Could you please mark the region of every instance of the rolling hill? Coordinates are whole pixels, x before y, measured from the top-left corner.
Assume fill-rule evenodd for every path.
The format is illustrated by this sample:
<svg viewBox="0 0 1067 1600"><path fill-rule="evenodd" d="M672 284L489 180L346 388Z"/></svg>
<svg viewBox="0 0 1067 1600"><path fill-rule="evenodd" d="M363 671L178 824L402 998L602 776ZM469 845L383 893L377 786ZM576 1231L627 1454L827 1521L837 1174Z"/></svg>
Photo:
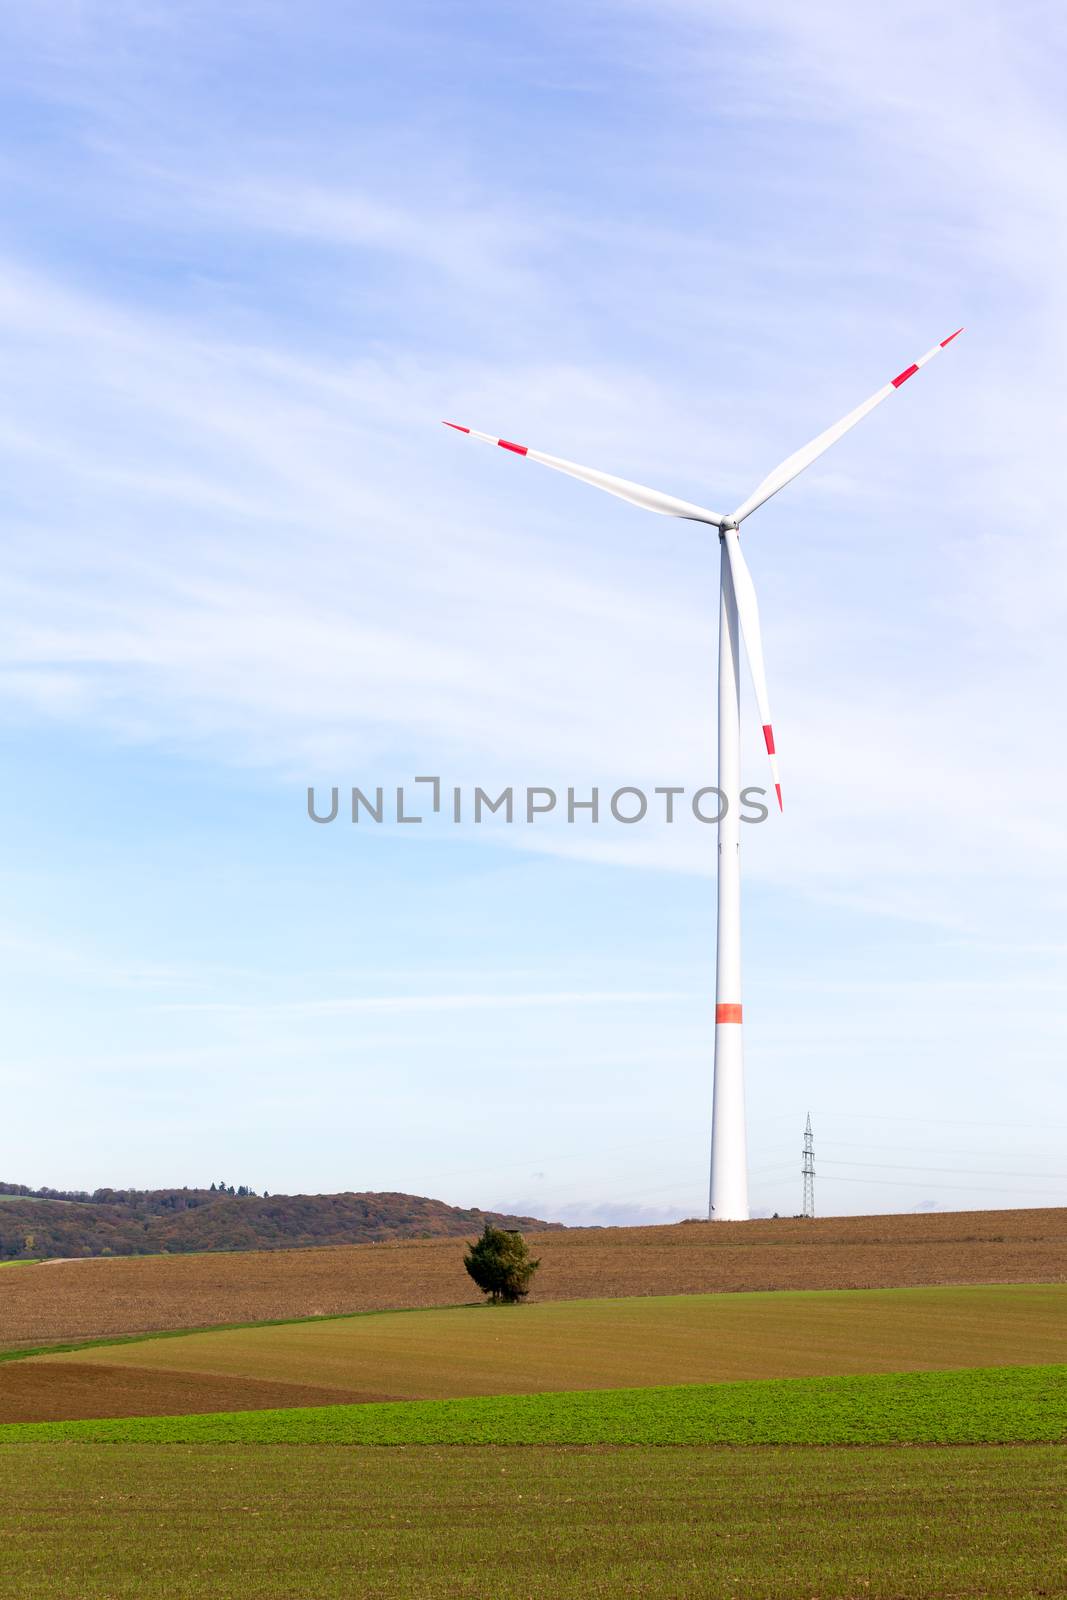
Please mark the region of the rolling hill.
<svg viewBox="0 0 1067 1600"><path fill-rule="evenodd" d="M1011 1285L664 1296L534 1302L513 1315L480 1305L323 1318L97 1344L0 1362L0 1422L56 1418L195 1413L593 1389L598 1390L1054 1363L1062 1353L1067 1285Z"/></svg>
<svg viewBox="0 0 1067 1600"><path fill-rule="evenodd" d="M490 1221L503 1227L543 1230L561 1226L536 1219L454 1207L434 1199L398 1193L347 1193L327 1195L259 1195L244 1189L97 1190L92 1194L0 1184L0 1261L275 1249L468 1235Z"/></svg>
<svg viewBox="0 0 1067 1600"><path fill-rule="evenodd" d="M533 1237L530 1247L542 1262L530 1301L792 1289L849 1289L1004 1283L1051 1283L1067 1281L1067 1208L693 1224L624 1228L556 1229ZM463 1267L461 1241L456 1237L393 1238L379 1244L96 1259L0 1267L0 1351L67 1340L224 1324L381 1310L455 1305L479 1298ZM484 1214L462 1213L472 1230Z"/></svg>

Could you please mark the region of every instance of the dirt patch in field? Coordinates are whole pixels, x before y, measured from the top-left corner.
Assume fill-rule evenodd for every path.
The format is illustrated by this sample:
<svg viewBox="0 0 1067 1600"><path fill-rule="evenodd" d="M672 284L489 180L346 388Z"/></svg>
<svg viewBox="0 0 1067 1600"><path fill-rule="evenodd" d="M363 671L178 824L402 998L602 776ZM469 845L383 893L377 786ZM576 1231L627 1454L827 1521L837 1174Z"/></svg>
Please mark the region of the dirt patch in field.
<svg viewBox="0 0 1067 1600"><path fill-rule="evenodd" d="M113 1368L73 1362L46 1366L31 1362L11 1362L0 1365L0 1423L144 1415L181 1415L234 1410L252 1410L388 1400L396 1397L387 1394L221 1375Z"/></svg>
<svg viewBox="0 0 1067 1600"><path fill-rule="evenodd" d="M552 1300L594 1297L797 1288L871 1288L974 1283L1058 1282L1067 1278L1067 1208L685 1225L576 1230L529 1236L532 1250L543 1259L534 1299ZM400 1309L466 1303L475 1298L462 1264L462 1240L430 1239L323 1249L157 1257L94 1259L26 1266L0 1276L0 1349L127 1333L382 1309Z"/></svg>

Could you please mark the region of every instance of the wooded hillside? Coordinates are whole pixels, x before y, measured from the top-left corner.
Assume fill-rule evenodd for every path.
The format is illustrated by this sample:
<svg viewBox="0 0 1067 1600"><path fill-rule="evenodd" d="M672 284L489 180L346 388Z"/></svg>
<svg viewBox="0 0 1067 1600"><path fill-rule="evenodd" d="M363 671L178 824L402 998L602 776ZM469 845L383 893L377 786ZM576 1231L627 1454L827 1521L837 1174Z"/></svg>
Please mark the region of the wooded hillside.
<svg viewBox="0 0 1067 1600"><path fill-rule="evenodd" d="M434 1199L397 1193L346 1193L331 1195L257 1195L245 1186L145 1191L104 1189L89 1193L40 1189L0 1183L0 1260L264 1249L358 1243L390 1239L464 1235L481 1230L487 1220L499 1226L542 1230L552 1225L538 1219L453 1207Z"/></svg>

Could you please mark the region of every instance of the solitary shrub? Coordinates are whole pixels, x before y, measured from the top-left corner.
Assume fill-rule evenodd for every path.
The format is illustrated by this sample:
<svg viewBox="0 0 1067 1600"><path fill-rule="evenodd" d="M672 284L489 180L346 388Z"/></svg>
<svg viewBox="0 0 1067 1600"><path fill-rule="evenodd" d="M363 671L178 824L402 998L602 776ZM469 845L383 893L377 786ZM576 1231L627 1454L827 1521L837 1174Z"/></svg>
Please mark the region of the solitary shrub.
<svg viewBox="0 0 1067 1600"><path fill-rule="evenodd" d="M481 1237L469 1245L464 1261L467 1272L494 1304L519 1302L528 1293L531 1280L541 1261L531 1259L524 1237L518 1231L498 1229L487 1222Z"/></svg>

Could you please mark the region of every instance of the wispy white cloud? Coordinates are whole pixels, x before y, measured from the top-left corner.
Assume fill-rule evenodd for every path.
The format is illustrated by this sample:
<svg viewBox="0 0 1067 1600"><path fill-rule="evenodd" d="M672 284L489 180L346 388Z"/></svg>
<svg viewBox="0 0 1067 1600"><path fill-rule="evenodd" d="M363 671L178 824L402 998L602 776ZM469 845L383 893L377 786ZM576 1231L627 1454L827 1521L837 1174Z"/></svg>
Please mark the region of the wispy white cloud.
<svg viewBox="0 0 1067 1600"><path fill-rule="evenodd" d="M304 783L386 782L428 769L456 782L701 783L711 772L716 552L698 531L668 525L442 433L446 414L703 499L726 501L959 319L972 324L965 341L745 529L761 598L788 813L745 840L749 876L779 896L880 928L895 918L1022 978L1035 958L1057 966L1067 845L1059 800L1067 570L1060 452L1066 139L1057 87L1064 21L1048 8L861 8L641 0L606 18L596 7L524 9L522 49L498 54L497 77L458 93L489 48L477 13L456 56L393 50L400 32L440 41L429 13L351 25L335 5L313 4L297 30L284 7L56 7L15 18L6 74L48 133L0 173L11 199L8 253L0 272L0 446L6 501L0 710L9 724L245 773L302 796ZM713 866L706 830L647 827L487 832L520 854L706 876ZM384 105L370 71L351 88L359 53L402 74ZM611 986L532 974L542 994L609 993ZM1031 997L1050 1039L1062 1037L1050 992ZM763 762L750 717L747 771L759 783ZM951 1019L976 998L942 993ZM564 28L573 69L555 70Z"/></svg>
<svg viewBox="0 0 1067 1600"><path fill-rule="evenodd" d="M278 1003L241 1004L233 1002L179 1002L163 1005L159 1009L189 1012L211 1012L268 1021L272 1017L331 1017L370 1013L392 1013L481 1010L510 1010L546 1007L655 1005L672 1003L689 997L678 993L629 991L601 992L575 992L505 994L460 992L456 993L347 996Z"/></svg>

